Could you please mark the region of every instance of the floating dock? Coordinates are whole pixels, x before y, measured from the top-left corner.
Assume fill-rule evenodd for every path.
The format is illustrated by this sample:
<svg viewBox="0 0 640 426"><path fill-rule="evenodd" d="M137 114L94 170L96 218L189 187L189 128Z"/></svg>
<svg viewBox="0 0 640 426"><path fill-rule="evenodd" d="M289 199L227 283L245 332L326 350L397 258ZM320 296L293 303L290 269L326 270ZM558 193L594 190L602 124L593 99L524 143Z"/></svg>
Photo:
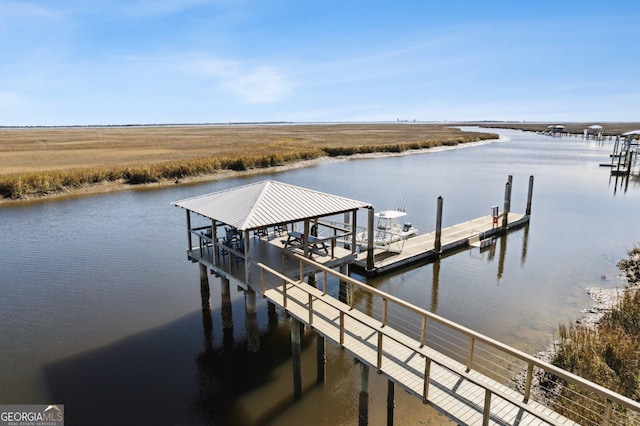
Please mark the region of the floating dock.
<svg viewBox="0 0 640 426"><path fill-rule="evenodd" d="M437 231L419 235L405 240L403 249L400 253L375 248L373 253L374 259L372 269L367 269L367 252L360 253L354 265L357 270L368 275L375 275L385 273L413 263L433 261L446 253L462 247L476 247L481 248L489 246L495 242L495 237L506 230L497 223L502 223L503 217L494 218L491 214L473 220L441 229L441 250L436 249ZM529 222L530 215L514 213L507 213L507 230L517 229Z"/></svg>

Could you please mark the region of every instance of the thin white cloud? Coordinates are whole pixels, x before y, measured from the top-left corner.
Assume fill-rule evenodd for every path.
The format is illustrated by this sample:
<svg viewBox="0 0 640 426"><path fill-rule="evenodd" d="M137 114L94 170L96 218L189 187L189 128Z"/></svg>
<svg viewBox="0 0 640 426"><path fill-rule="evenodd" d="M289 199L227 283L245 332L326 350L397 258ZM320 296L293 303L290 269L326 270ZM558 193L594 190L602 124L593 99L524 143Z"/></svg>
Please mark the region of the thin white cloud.
<svg viewBox="0 0 640 426"><path fill-rule="evenodd" d="M24 1L10 1L2 3L2 14L0 14L0 24L11 23L17 21L38 19L36 20L45 19L53 19L58 17L61 15L54 10L43 7L31 2Z"/></svg>
<svg viewBox="0 0 640 426"><path fill-rule="evenodd" d="M215 82L216 86L246 102L259 104L279 102L290 94L296 86L287 76L284 72L274 67L266 65L250 67L240 61L218 58L202 57L192 60L183 61L180 68L185 72L203 79Z"/></svg>
<svg viewBox="0 0 640 426"><path fill-rule="evenodd" d="M280 101L288 95L293 89L294 85L286 79L285 75L278 71L268 66L262 66L245 74L238 75L227 81L226 85L231 91L245 100L252 103L272 103Z"/></svg>
<svg viewBox="0 0 640 426"><path fill-rule="evenodd" d="M214 58L204 58L188 62L183 67L187 69L191 72L208 76L226 77L230 77L238 74L241 63L238 61Z"/></svg>
<svg viewBox="0 0 640 426"><path fill-rule="evenodd" d="M212 5L220 7L236 7L243 2L239 0L164 0L139 0L128 3L122 7L123 12L135 16L145 16L152 17L169 15L185 11L195 7L206 5Z"/></svg>

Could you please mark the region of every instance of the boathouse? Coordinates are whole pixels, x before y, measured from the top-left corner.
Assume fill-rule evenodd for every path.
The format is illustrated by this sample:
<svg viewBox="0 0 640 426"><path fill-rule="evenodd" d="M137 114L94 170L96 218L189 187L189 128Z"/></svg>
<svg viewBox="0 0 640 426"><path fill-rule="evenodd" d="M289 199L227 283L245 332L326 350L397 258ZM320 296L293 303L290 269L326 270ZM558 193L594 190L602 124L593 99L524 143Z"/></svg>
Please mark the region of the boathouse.
<svg viewBox="0 0 640 426"><path fill-rule="evenodd" d="M602 140L603 136L604 129L603 126L599 125L591 125L584 129L584 136L583 136L585 139L589 139Z"/></svg>
<svg viewBox="0 0 640 426"><path fill-rule="evenodd" d="M560 135L560 136L564 133L565 129L564 125L555 124L557 125L550 125L547 127L547 131L545 133L553 136Z"/></svg>
<svg viewBox="0 0 640 426"><path fill-rule="evenodd" d="M171 203L186 210L187 220L188 246L187 252L189 259L200 264L245 290L249 290L259 273L259 269L253 259L259 259L261 263L280 269L287 265L284 255L301 254L331 268L342 267L354 261L357 247L356 240L357 212L360 208L371 209L371 204L271 180L259 182Z"/></svg>

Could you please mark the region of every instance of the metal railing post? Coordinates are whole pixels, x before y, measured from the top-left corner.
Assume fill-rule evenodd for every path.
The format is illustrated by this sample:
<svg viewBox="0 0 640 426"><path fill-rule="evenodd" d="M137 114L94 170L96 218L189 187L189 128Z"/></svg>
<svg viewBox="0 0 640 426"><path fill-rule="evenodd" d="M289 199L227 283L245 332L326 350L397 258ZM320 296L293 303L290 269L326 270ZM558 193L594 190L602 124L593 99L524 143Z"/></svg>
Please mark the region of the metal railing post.
<svg viewBox="0 0 640 426"><path fill-rule="evenodd" d="M388 302L386 298L383 298L382 320L382 327L386 326L387 324L387 312Z"/></svg>
<svg viewBox="0 0 640 426"><path fill-rule="evenodd" d="M344 345L344 335L345 329L344 312L342 311L340 311L340 318L339 316L340 322L340 334L339 338L340 342L340 346L343 347Z"/></svg>
<svg viewBox="0 0 640 426"><path fill-rule="evenodd" d="M304 264L302 260L300 260L299 267L299 281L302 282L304 281Z"/></svg>
<svg viewBox="0 0 640 426"><path fill-rule="evenodd" d="M425 405L428 401L429 384L430 378L430 373L431 359L427 357L425 359L425 370L424 374L423 391L423 402Z"/></svg>
<svg viewBox="0 0 640 426"><path fill-rule="evenodd" d="M490 390L489 389L485 389L484 409L483 412L483 426L487 426L489 423L490 418L491 402L491 398L492 394Z"/></svg>
<svg viewBox="0 0 640 426"><path fill-rule="evenodd" d="M533 365L532 363L528 363L526 376L526 380L524 394L524 401L526 402L529 400L531 388L533 373Z"/></svg>
<svg viewBox="0 0 640 426"><path fill-rule="evenodd" d="M377 362L377 368L380 372L382 365L383 343L383 335L381 331L378 331L378 341Z"/></svg>
<svg viewBox="0 0 640 426"><path fill-rule="evenodd" d="M467 359L467 364L466 366L468 371L472 370L473 360L474 343L475 339L474 336L469 336L469 341Z"/></svg>
<svg viewBox="0 0 640 426"><path fill-rule="evenodd" d="M287 305L287 285L286 281L283 285L283 307L286 311Z"/></svg>
<svg viewBox="0 0 640 426"><path fill-rule="evenodd" d="M612 414L612 401L608 399L606 399L605 406L605 410L603 418L603 426L608 426L610 422Z"/></svg>

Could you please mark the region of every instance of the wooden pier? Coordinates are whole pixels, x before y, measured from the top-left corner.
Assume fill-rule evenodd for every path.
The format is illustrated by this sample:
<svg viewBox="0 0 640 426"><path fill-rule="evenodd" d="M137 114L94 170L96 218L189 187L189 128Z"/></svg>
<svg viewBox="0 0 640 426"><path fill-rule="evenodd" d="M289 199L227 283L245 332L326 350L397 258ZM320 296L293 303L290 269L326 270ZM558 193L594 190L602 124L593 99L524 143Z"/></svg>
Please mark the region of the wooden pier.
<svg viewBox="0 0 640 426"><path fill-rule="evenodd" d="M248 351L260 351L256 296L259 292L270 301L270 310L278 306L291 316L291 336L294 397L302 398L300 355L300 325L304 324L317 334L318 383L324 372L324 338L334 342L350 353L360 364L360 383L359 424L367 424L368 376L370 366L388 378L388 424L393 424L393 389L396 384L461 424L538 424L569 425L576 424L534 399L534 369L555 376L560 384L565 383L596 395L590 403L600 416L597 424L607 425L629 412L640 419L640 404L420 308L349 277L349 265L361 265L362 253L358 253L357 210L366 208L368 215L368 231L366 271L383 271L442 254L460 247L490 244L495 235L526 224L530 217L533 176L530 180L526 214L510 213L511 180L506 185L504 211L499 216L495 205L491 215L442 229L442 197L438 198L436 232L408 239L401 253L375 252L373 245L373 208L370 204L273 181L266 181L172 203L187 211L187 259L199 263L203 311L210 308L209 275L220 276L223 329L232 328L230 293L231 283L244 291ZM522 391L507 385L516 370L525 368L526 376ZM341 288L338 295L328 294L329 276ZM446 350L434 345L439 332L444 335ZM463 348L463 354L447 353L453 348ZM344 222L337 226L331 217L342 217ZM192 223L192 214L199 216L199 224ZM503 364L509 365L501 374L496 371ZM365 297L361 307L357 297ZM499 356L497 364L493 353Z"/></svg>
<svg viewBox="0 0 640 426"><path fill-rule="evenodd" d="M636 137L640 136L640 130L629 132L617 137L614 145L612 154L610 154L611 162L610 164L612 176L619 176L640 175L640 168L638 168L638 154L640 143Z"/></svg>
<svg viewBox="0 0 640 426"><path fill-rule="evenodd" d="M520 227L529 222L531 211L534 177L530 176L529 180L526 210L525 214L511 213L512 176L510 175L505 186L504 206L503 211L500 215L498 206L491 206L492 214L442 229L443 197L438 197L436 217L436 228L433 232L409 238L400 242L402 246L400 250L374 247L373 238L367 238L367 252L359 255L354 267L368 275L378 275L416 262L430 262L449 252L464 247L476 247L483 248L493 243L496 236ZM369 224L368 235L373 235L373 210L369 214Z"/></svg>
<svg viewBox="0 0 640 426"><path fill-rule="evenodd" d="M356 269L368 275L375 275L385 273L413 263L422 262L429 262L435 260L440 256L462 247L484 247L495 242L495 235L499 235L506 230L497 224L502 222L502 216L496 217L489 215L441 229L441 249L437 251L436 246L437 231L419 235L405 240L402 251L398 252L381 249L374 249L373 253L374 259L373 268L367 269L367 253L360 253L354 265ZM507 229L510 230L519 228L529 222L529 215L514 213L509 213L507 220Z"/></svg>
<svg viewBox="0 0 640 426"><path fill-rule="evenodd" d="M290 278L264 265L259 265L262 269L262 295L292 317L292 330L299 330L298 322L346 350L361 363L388 378L390 392L397 385L443 413L458 424L469 425L580 425L546 406L534 401L532 388L534 368L564 380L567 384L602 397L602 402L594 401L594 409L602 412L600 424L620 424L613 421L612 407L615 403L619 410L640 413L640 404L547 363L358 281L316 264L317 270L325 276L321 285L313 286L301 280ZM510 358L527 372L524 389L519 391L481 372L483 345L503 359ZM433 348L427 332L427 324L443 327L452 341L458 333L461 341L452 344L461 350L461 363ZM327 273L336 276L349 287L349 294L343 302L327 293ZM406 318L411 314L422 327L417 335L394 325L403 323L398 318ZM356 292L368 301L365 305L381 306L375 313L367 313L358 308ZM302 264L312 267L313 261L296 254L296 259ZM494 358L493 368L498 369L500 364ZM506 366L507 372L513 373L513 366ZM294 362L294 370L301 367ZM392 424L394 419L388 419L388 424ZM634 421L627 424L640 424Z"/></svg>

